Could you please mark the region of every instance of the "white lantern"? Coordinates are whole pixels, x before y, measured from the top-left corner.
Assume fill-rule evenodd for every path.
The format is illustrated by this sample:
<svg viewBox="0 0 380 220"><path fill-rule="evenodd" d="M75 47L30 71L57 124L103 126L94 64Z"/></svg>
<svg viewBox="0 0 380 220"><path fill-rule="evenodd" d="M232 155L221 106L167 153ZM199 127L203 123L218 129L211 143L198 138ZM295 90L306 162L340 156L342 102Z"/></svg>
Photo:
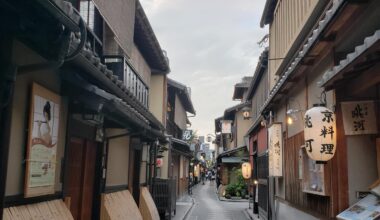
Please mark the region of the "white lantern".
<svg viewBox="0 0 380 220"><path fill-rule="evenodd" d="M242 175L244 179L249 179L251 176L252 171L251 164L248 162L246 162L242 164Z"/></svg>
<svg viewBox="0 0 380 220"><path fill-rule="evenodd" d="M305 127L304 131L305 143L306 152L311 159L316 161L322 163L329 160L334 156L336 149L336 121L334 113L326 107L319 105L314 105L314 107L306 111L304 118Z"/></svg>

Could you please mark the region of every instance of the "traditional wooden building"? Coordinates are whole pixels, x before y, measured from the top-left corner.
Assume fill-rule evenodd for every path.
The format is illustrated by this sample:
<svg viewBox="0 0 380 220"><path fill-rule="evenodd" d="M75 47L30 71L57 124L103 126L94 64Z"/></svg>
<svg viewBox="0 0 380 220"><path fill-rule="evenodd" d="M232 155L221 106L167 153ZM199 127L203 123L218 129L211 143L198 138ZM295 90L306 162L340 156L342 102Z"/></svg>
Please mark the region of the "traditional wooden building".
<svg viewBox="0 0 380 220"><path fill-rule="evenodd" d="M267 120L269 126L273 124L280 124L278 132L282 144L281 157L276 157L282 166L275 175L269 176L269 197L268 218L295 219L311 219L342 218L339 214L368 194L371 187L376 186L378 175L377 141L379 112L375 109L378 97L376 70L378 63L374 55L377 50L379 22L379 4L375 1L305 1L267 0L260 25L269 24L269 58L268 73L270 94L259 110L270 116ZM323 104L334 117L334 125L326 134L323 130L314 130L316 136L324 137L328 134L337 139L335 144L329 144L329 150L311 144L310 140L305 141L306 129L313 127L306 113L316 104ZM322 162L308 157L314 152L318 154L334 155L332 159ZM277 162L269 160L269 170ZM269 140L277 137L269 135Z"/></svg>
<svg viewBox="0 0 380 220"><path fill-rule="evenodd" d="M194 115L196 113L192 103L190 91L188 87L174 80L170 79L168 81L168 92L167 125L167 132L170 137L171 146L170 149L171 163L169 168L170 177L176 180L176 189L177 199L179 199L186 194L187 194L189 185L189 172L190 162L193 157L193 153L190 148L190 143L184 140L183 139L183 132L191 125L187 113Z"/></svg>
<svg viewBox="0 0 380 220"><path fill-rule="evenodd" d="M259 58L259 60L253 75L253 78L249 87L247 97L246 99L252 104L250 110L250 116L253 122L246 134L249 139L249 160L253 169L253 174L250 183L253 188L250 189L254 199L255 204L258 205L258 209L253 209L254 214L259 214L260 218L266 219L268 211L268 141L266 123L267 116L260 111L260 108L263 104L268 96L268 73L267 69L268 65L268 49L265 49Z"/></svg>
<svg viewBox="0 0 380 220"><path fill-rule="evenodd" d="M3 131L8 131L1 135L1 173L0 196L4 205L0 209L4 214L0 213L4 219L14 219L21 216L27 217L26 209L34 210L33 218L88 219L114 219L115 212L127 219L160 219L147 187L151 188L155 162L154 153L160 146L168 141L164 133L165 129L166 89L166 74L170 71L167 58L160 47L140 3L136 1L90 1L74 1L70 3L63 1L33 1L26 3L19 1L5 1L0 4L0 8L5 27L7 35L1 37L2 53L1 60L6 74L2 74L1 82L2 102L1 125ZM119 206L108 206L109 202L115 202Z"/></svg>

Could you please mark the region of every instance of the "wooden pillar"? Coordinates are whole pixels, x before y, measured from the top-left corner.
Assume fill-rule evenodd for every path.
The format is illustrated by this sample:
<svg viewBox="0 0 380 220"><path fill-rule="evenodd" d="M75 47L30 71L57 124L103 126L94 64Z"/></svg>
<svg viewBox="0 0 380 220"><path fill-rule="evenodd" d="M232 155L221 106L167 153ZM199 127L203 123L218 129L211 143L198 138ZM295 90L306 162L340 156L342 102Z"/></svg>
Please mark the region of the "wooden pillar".
<svg viewBox="0 0 380 220"><path fill-rule="evenodd" d="M342 111L340 103L343 99L345 95L343 89L341 90L338 89L336 93L336 116L337 138L337 147L336 154L330 162L331 172L331 197L330 202L331 212L331 217L335 216L348 207L349 203L348 186L348 179L347 146L346 137L344 132L343 119Z"/></svg>

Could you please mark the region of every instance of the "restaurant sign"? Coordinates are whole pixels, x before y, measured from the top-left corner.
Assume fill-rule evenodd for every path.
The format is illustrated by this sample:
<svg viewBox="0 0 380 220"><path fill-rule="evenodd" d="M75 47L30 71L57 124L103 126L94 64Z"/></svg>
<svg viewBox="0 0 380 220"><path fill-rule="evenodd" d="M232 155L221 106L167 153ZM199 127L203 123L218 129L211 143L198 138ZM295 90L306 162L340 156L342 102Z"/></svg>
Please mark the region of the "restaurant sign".
<svg viewBox="0 0 380 220"><path fill-rule="evenodd" d="M282 124L280 123L273 123L268 129L268 135L269 141L268 139L269 147L269 158L268 156L269 164L269 176L280 177L283 175L282 156L283 149L282 130Z"/></svg>
<svg viewBox="0 0 380 220"><path fill-rule="evenodd" d="M375 110L375 105L374 101L358 101L354 102L341 102L342 109L344 128L346 135L354 135L373 134L377 134L377 124Z"/></svg>

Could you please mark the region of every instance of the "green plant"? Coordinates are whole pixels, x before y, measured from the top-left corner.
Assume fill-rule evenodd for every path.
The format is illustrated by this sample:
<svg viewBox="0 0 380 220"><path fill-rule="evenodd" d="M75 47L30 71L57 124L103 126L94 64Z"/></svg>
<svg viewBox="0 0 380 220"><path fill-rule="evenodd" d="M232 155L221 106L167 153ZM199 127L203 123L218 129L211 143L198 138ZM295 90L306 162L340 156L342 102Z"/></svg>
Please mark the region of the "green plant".
<svg viewBox="0 0 380 220"><path fill-rule="evenodd" d="M234 184L230 184L228 185L227 186L225 190L226 192L226 195L234 196L236 192L236 185Z"/></svg>

